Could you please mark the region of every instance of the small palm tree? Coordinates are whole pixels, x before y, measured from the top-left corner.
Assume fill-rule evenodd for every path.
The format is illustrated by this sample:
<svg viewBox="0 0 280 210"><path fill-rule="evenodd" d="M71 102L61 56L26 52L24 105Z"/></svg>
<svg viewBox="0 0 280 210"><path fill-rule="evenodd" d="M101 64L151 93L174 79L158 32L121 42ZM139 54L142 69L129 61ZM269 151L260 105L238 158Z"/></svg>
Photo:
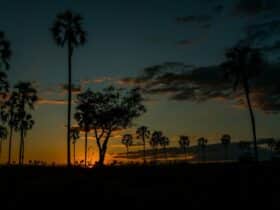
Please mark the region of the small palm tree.
<svg viewBox="0 0 280 210"><path fill-rule="evenodd" d="M229 158L229 146L231 142L231 136L227 134L223 134L225 135L222 135L221 140L222 145L224 146L225 154L225 160L228 160Z"/></svg>
<svg viewBox="0 0 280 210"><path fill-rule="evenodd" d="M170 141L168 137L164 136L162 136L159 141L159 145L162 146L165 154L165 159L167 159L167 152L166 147L169 145Z"/></svg>
<svg viewBox="0 0 280 210"><path fill-rule="evenodd" d="M269 138L267 141L267 145L270 149L271 156L271 160L273 156L273 152L275 148L276 144L276 140L273 138Z"/></svg>
<svg viewBox="0 0 280 210"><path fill-rule="evenodd" d="M7 133L7 128L1 125L0 126L0 156L1 158L2 150L2 144L3 140L7 139L8 131Z"/></svg>
<svg viewBox="0 0 280 210"><path fill-rule="evenodd" d="M181 135L178 142L180 146L183 150L185 155L185 160L187 160L187 148L189 147L190 143L189 137L187 136L182 135L182 137Z"/></svg>
<svg viewBox="0 0 280 210"><path fill-rule="evenodd" d="M153 148L154 154L154 158L156 161L157 152L157 148L159 144L160 140L162 137L162 132L160 131L154 131L151 136L150 142L149 142L151 147Z"/></svg>
<svg viewBox="0 0 280 210"><path fill-rule="evenodd" d="M83 19L80 15L72 13L70 10L65 12L57 15L51 29L52 35L56 44L60 47L67 45L68 51L68 97L67 128L67 165L71 166L70 143L71 113L72 89L72 58L74 49L85 44L86 40L86 33L82 27Z"/></svg>
<svg viewBox="0 0 280 210"><path fill-rule="evenodd" d="M85 156L84 161L85 167L87 166L87 162L88 140L88 134L90 131L90 127L92 119L92 116L91 112L92 106L91 97L92 97L94 93L92 91L88 90L78 95L77 96L77 103L76 112L74 116L79 125L80 129L84 131L85 133L85 147L84 152L85 150Z"/></svg>
<svg viewBox="0 0 280 210"><path fill-rule="evenodd" d="M15 126L16 131L20 131L20 140L19 161L19 165L23 164L24 160L24 139L27 135L27 131L32 128L35 122L34 121L31 114L27 113L28 108L29 109L33 110L34 109L34 105L37 100L37 92L36 90L30 82L20 82L14 86L15 90L13 94L17 95L18 101L17 99L16 110L15 119L17 123L16 124L16 128Z"/></svg>
<svg viewBox="0 0 280 210"><path fill-rule="evenodd" d="M127 159L128 157L129 152L129 148L133 143L133 138L131 134L127 134L123 135L122 141L121 141L123 145L125 145L127 152Z"/></svg>
<svg viewBox="0 0 280 210"><path fill-rule="evenodd" d="M78 127L71 127L70 134L72 140L73 148L73 155L74 165L76 162L76 143L77 141L80 137L80 128Z"/></svg>
<svg viewBox="0 0 280 210"><path fill-rule="evenodd" d="M252 158L251 155L251 142L245 141L240 141L239 143L239 147L242 152L242 156L241 157L246 159L247 160Z"/></svg>
<svg viewBox="0 0 280 210"><path fill-rule="evenodd" d="M141 139L143 143L143 153L144 151L143 156L144 156L143 158L144 164L146 161L146 139L149 138L150 138L150 129L149 131L148 127L144 126L140 126L142 127L137 128L136 132L137 136L137 139Z"/></svg>
<svg viewBox="0 0 280 210"><path fill-rule="evenodd" d="M200 159L204 161L206 160L206 151L205 151L208 140L205 138L204 137L200 137L197 141L198 142L198 146L200 150L201 157Z"/></svg>
<svg viewBox="0 0 280 210"><path fill-rule="evenodd" d="M258 161L257 138L256 133L255 118L251 103L250 96L250 81L258 75L264 68L265 62L261 53L259 49L253 48L248 45L246 46L237 46L232 48L227 51L225 56L227 60L222 64L222 68L226 71L225 72L226 77L231 77L234 81L233 87L235 91L240 84L244 91L249 111L252 126L253 142L254 146L255 160Z"/></svg>

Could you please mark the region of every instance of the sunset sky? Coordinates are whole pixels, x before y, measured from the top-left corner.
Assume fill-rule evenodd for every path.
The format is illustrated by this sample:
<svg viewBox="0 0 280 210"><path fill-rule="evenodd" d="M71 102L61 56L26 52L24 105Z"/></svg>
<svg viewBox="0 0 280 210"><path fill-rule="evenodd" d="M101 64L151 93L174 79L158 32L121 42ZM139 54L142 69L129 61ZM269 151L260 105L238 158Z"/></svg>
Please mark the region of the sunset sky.
<svg viewBox="0 0 280 210"><path fill-rule="evenodd" d="M97 90L111 84L126 87L127 83L121 79L128 77L137 77L143 73L143 69L155 65L163 65L168 62L177 63L183 63L191 68L187 71L200 71L202 66L206 69L201 81L208 81L210 67L218 65L223 61L225 50L243 39L249 38L254 40L257 45L265 49L266 58L277 68L280 56L279 52L280 46L280 2L276 0L145 0L138 1L124 0L30 0L26 1L18 0L2 0L0 10L0 30L4 31L12 45L13 55L9 72L9 78L12 84L20 80L34 81L39 91L40 100L34 112L35 125L26 138L26 153L25 160L44 160L51 162L66 163L66 91L62 88L67 80L67 52L65 48L58 48L54 43L49 30L56 14L69 9L84 16L84 27L88 35L88 41L86 45L74 51L73 62L73 76L75 85L80 88L77 92L88 87ZM217 142L222 134L227 133L231 135L234 142L243 139L251 140L251 127L247 108L241 103L236 103L237 98L230 99L218 97L210 97L201 102L182 99L170 100L170 96L175 93L162 91L160 94L146 95L147 113L135 121L135 126L146 125L152 130L160 130L171 139L172 145L177 145L178 136L183 134L191 136L191 143L196 145L196 139L202 136L207 137L211 143ZM264 104L262 99L267 99L270 94L271 84L279 83L279 72L273 68L272 74L263 76L259 86L265 87L260 98L256 91L256 98L254 102L256 110L257 134L259 138L266 137L280 137L280 115L275 113L266 113L271 111L276 112L280 109L279 101L274 100ZM118 152L124 152L125 148L120 143L120 132L111 139L108 155ZM78 144L79 154L82 159L84 142L82 137ZM93 137L90 144L93 149L90 154L98 155ZM12 156L16 161L18 150L16 145ZM6 161L6 149L8 144L6 140L4 154L1 161ZM19 134L13 139L17 144ZM133 128L123 132L135 132Z"/></svg>

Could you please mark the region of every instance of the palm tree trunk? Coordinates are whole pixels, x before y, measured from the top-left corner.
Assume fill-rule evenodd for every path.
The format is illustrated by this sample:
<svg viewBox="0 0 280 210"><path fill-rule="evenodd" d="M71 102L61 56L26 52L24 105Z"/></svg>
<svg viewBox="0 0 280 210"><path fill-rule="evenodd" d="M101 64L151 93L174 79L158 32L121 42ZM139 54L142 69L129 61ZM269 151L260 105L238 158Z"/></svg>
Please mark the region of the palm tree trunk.
<svg viewBox="0 0 280 210"><path fill-rule="evenodd" d="M71 72L72 66L72 50L71 43L71 39L69 36L68 45L68 104L67 121L67 166L70 167L71 165L71 158L70 143L71 139L70 137L71 119L71 103L72 93L71 95L72 89L72 76Z"/></svg>
<svg viewBox="0 0 280 210"><path fill-rule="evenodd" d="M126 146L127 152L127 159L128 161L129 150L128 145Z"/></svg>
<svg viewBox="0 0 280 210"><path fill-rule="evenodd" d="M2 149L2 139L0 139L0 159L1 161Z"/></svg>
<svg viewBox="0 0 280 210"><path fill-rule="evenodd" d="M22 131L22 152L21 156L22 154L21 159L21 164L24 164L24 152L25 148L24 135Z"/></svg>
<svg viewBox="0 0 280 210"><path fill-rule="evenodd" d="M145 164L146 162L146 147L145 138L144 137L142 138L143 144L143 150L144 148L143 152L144 158L143 160Z"/></svg>
<svg viewBox="0 0 280 210"><path fill-rule="evenodd" d="M22 165L23 161L23 146L24 148L23 141L24 137L23 136L23 129L21 129L20 134L20 139L19 154L19 165Z"/></svg>
<svg viewBox="0 0 280 210"><path fill-rule="evenodd" d="M9 144L8 159L8 164L12 163L11 162L11 158L12 144L13 131L13 127L11 125L10 127L10 131L9 140Z"/></svg>
<svg viewBox="0 0 280 210"><path fill-rule="evenodd" d="M85 131L85 167L87 167L87 154L88 142L87 133L89 132Z"/></svg>
<svg viewBox="0 0 280 210"><path fill-rule="evenodd" d="M74 140L73 147L73 156L74 164L75 166L76 158L76 143Z"/></svg>
<svg viewBox="0 0 280 210"><path fill-rule="evenodd" d="M252 126L253 140L254 148L255 160L258 161L258 156L257 141L256 132L255 119L249 95L249 85L247 81L245 81L244 84L245 93L248 107L249 109L250 117Z"/></svg>

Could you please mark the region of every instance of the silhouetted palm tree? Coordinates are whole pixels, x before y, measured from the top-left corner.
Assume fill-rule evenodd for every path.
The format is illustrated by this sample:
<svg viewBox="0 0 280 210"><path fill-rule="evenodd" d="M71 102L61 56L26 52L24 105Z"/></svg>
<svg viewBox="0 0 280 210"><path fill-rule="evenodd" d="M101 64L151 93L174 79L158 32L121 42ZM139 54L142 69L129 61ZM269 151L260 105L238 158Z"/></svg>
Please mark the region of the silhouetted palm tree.
<svg viewBox="0 0 280 210"><path fill-rule="evenodd" d="M92 106L91 97L93 96L93 92L89 90L86 91L80 94L78 94L77 99L77 104L75 116L74 116L79 125L80 129L84 131L85 133L85 159L84 157L85 163L85 167L87 166L87 162L88 140L88 134L90 131L90 127L92 119L92 111L91 113Z"/></svg>
<svg viewBox="0 0 280 210"><path fill-rule="evenodd" d="M222 145L224 146L225 154L225 160L228 160L229 158L229 146L231 142L231 136L227 134L223 134L225 135L222 135L221 140Z"/></svg>
<svg viewBox="0 0 280 210"><path fill-rule="evenodd" d="M206 151L205 151L207 143L208 143L208 140L206 138L202 137L201 137L197 140L199 149L200 149L201 156L200 160L201 158L204 162L206 159Z"/></svg>
<svg viewBox="0 0 280 210"><path fill-rule="evenodd" d="M129 152L129 148L133 143L133 138L131 134L127 134L123 135L123 136L121 141L123 145L125 145L127 152L127 159L128 157Z"/></svg>
<svg viewBox="0 0 280 210"><path fill-rule="evenodd" d="M6 139L7 139L8 131L7 133L7 128L1 125L0 126L0 157L1 159L2 149L2 141Z"/></svg>
<svg viewBox="0 0 280 210"><path fill-rule="evenodd" d="M86 41L86 34L82 27L83 18L79 15L75 14L70 11L65 12L57 15L53 24L51 30L55 43L60 47L64 47L67 43L68 53L68 97L67 128L67 165L71 166L70 143L71 113L72 90L72 57L74 49L75 48L81 45L84 45Z"/></svg>
<svg viewBox="0 0 280 210"><path fill-rule="evenodd" d="M12 53L10 47L10 43L6 38L4 32L0 31L0 70L9 69L10 66L9 61L11 57Z"/></svg>
<svg viewBox="0 0 280 210"><path fill-rule="evenodd" d="M271 158L273 157L273 152L275 148L276 144L276 140L273 138L269 138L267 141L267 146L270 148Z"/></svg>
<svg viewBox="0 0 280 210"><path fill-rule="evenodd" d="M9 130L9 139L8 158L8 164L12 163L11 162L12 144L13 133L14 129L17 125L16 114L16 106L18 102L18 94L14 92L9 96L8 100L5 101L1 109L1 116L4 122L8 124Z"/></svg>
<svg viewBox="0 0 280 210"><path fill-rule="evenodd" d="M150 129L149 131L148 127L144 126L140 126L142 127L137 128L136 132L137 136L137 139L141 139L143 143L143 150L144 154L142 155L144 155L144 159L143 160L145 164L146 160L146 138L150 138Z"/></svg>
<svg viewBox="0 0 280 210"><path fill-rule="evenodd" d="M157 152L157 148L159 144L160 140L162 137L162 132L160 131L154 131L151 136L150 142L149 142L151 147L153 148L154 152L154 160L156 160Z"/></svg>
<svg viewBox="0 0 280 210"><path fill-rule="evenodd" d="M252 107L250 97L250 80L258 75L263 69L264 63L265 63L262 55L258 49L253 48L249 46L237 46L230 49L226 52L226 61L222 65L222 67L225 71L227 77L232 77L234 81L234 91L240 84L244 90L248 107L249 109L250 117L252 126L253 140L254 146L255 160L258 161L257 139L256 134L256 130L254 113Z"/></svg>
<svg viewBox="0 0 280 210"><path fill-rule="evenodd" d="M178 142L181 148L183 148L185 156L186 161L187 159L187 148L189 147L190 143L189 137L187 136L182 135L182 137L181 135Z"/></svg>
<svg viewBox="0 0 280 210"><path fill-rule="evenodd" d="M24 160L24 139L26 136L28 130L32 128L35 122L34 121L31 114L27 113L28 109L34 110L34 104L37 100L37 92L36 90L30 82L20 82L14 86L15 90L13 94L17 95L18 98L16 106L16 111L15 120L17 121L15 129L20 131L20 141L19 160L19 164L23 164Z"/></svg>
<svg viewBox="0 0 280 210"><path fill-rule="evenodd" d="M246 160L253 158L251 156L251 146L250 148L251 142L245 141L240 141L239 143L239 147L242 152L242 158L246 158Z"/></svg>
<svg viewBox="0 0 280 210"><path fill-rule="evenodd" d="M70 136L72 140L73 148L73 155L74 165L76 161L76 143L79 138L80 138L79 133L80 135L80 128L78 127L71 127L70 132Z"/></svg>
<svg viewBox="0 0 280 210"><path fill-rule="evenodd" d="M162 146L165 154L165 159L167 159L167 152L166 147L169 145L170 141L168 137L164 136L162 136L159 141L160 146Z"/></svg>

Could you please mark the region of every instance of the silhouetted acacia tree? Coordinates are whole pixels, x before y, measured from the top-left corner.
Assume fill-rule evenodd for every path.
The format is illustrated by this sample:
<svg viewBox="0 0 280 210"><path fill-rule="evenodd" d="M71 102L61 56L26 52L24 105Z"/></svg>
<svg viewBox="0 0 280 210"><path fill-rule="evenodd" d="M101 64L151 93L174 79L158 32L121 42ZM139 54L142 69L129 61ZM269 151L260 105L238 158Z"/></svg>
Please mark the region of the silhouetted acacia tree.
<svg viewBox="0 0 280 210"><path fill-rule="evenodd" d="M118 130L123 129L128 127L132 125L132 120L142 115L146 110L143 104L142 105L143 99L138 88L126 91L112 87L108 87L100 91L95 92L90 96L91 106L90 110L92 119L91 122L91 127L93 130L99 152L99 158L98 165L103 167L107 148L108 142L111 136L112 132Z"/></svg>
<svg viewBox="0 0 280 210"><path fill-rule="evenodd" d="M5 127L1 125L0 126L0 157L1 159L2 151L2 144L3 140L7 139L8 132L6 127Z"/></svg>
<svg viewBox="0 0 280 210"><path fill-rule="evenodd" d="M127 159L128 157L129 152L129 148L133 143L133 138L131 134L126 134L124 135L123 136L121 142L124 146L125 145L127 152Z"/></svg>
<svg viewBox="0 0 280 210"><path fill-rule="evenodd" d="M224 147L225 156L225 160L228 160L229 158L229 146L231 142L231 136L229 134L225 134L223 135L222 135L221 139L221 143Z"/></svg>
<svg viewBox="0 0 280 210"><path fill-rule="evenodd" d="M262 55L259 49L253 48L248 45L243 45L245 46L240 45L232 48L227 51L225 55L226 61L221 65L224 70L227 78L233 78L234 82L233 86L235 91L240 84L244 91L249 110L252 127L253 141L254 146L255 160L258 161L257 139L256 134L255 118L250 98L250 81L260 73L264 68L265 63Z"/></svg>
<svg viewBox="0 0 280 210"><path fill-rule="evenodd" d="M67 45L68 51L68 101L67 124L67 165L70 166L71 164L70 144L71 138L70 140L71 117L71 112L72 90L72 59L74 48L85 44L86 40L86 32L82 29L83 19L80 15L72 13L71 11L65 11L65 12L57 15L54 21L53 25L51 29L52 35L56 44L60 47Z"/></svg>
<svg viewBox="0 0 280 210"><path fill-rule="evenodd" d="M159 144L162 137L163 136L161 131L154 131L151 136L150 142L149 142L151 147L153 148L154 154L154 160L158 159L157 158L157 148Z"/></svg>
<svg viewBox="0 0 280 210"><path fill-rule="evenodd" d="M94 94L91 90L90 91L89 89L84 92L77 95L77 104L75 116L74 116L79 125L80 129L84 131L85 133L85 149L84 147L85 155L85 159L84 157L85 163L85 167L87 166L87 162L88 140L88 134L90 131L91 121L93 116L92 116L91 112L92 98Z"/></svg>
<svg viewBox="0 0 280 210"><path fill-rule="evenodd" d="M20 132L19 163L20 165L24 163L24 139L27 135L27 131L32 128L35 122L34 121L31 114L27 112L29 110L27 109L33 110L34 108L34 104L37 100L37 92L36 90L30 82L19 82L14 86L14 90L15 89L13 94L17 95L17 99L15 119L17 121L15 129Z"/></svg>
<svg viewBox="0 0 280 210"><path fill-rule="evenodd" d="M206 151L206 146L208 142L208 140L206 138L202 137L201 137L196 141L198 142L198 146L200 151L201 157L200 159L204 161L206 160L206 153L205 149Z"/></svg>
<svg viewBox="0 0 280 210"><path fill-rule="evenodd" d="M165 159L167 159L167 151L166 147L169 145L170 141L168 137L164 136L162 136L159 141L159 145L163 147L163 150L165 155Z"/></svg>
<svg viewBox="0 0 280 210"><path fill-rule="evenodd" d="M146 162L146 139L150 138L150 131L147 126L140 126L136 131L137 139L141 139L143 143L143 160L145 164Z"/></svg>
<svg viewBox="0 0 280 210"><path fill-rule="evenodd" d="M14 92L12 92L9 97L3 104L1 110L1 116L4 122L8 124L9 130L9 138L8 157L8 164L12 163L11 162L12 146L12 142L13 134L14 130L17 125L16 114L16 106L18 102L18 94Z"/></svg>
<svg viewBox="0 0 280 210"><path fill-rule="evenodd" d="M183 135L179 137L179 142L178 140L179 146L183 149L185 156L186 161L187 159L187 148L189 147L190 143L189 137L184 135Z"/></svg>
<svg viewBox="0 0 280 210"><path fill-rule="evenodd" d="M77 141L80 137L80 128L78 127L71 127L70 132L70 136L72 140L73 148L73 155L74 165L76 161L76 143Z"/></svg>

